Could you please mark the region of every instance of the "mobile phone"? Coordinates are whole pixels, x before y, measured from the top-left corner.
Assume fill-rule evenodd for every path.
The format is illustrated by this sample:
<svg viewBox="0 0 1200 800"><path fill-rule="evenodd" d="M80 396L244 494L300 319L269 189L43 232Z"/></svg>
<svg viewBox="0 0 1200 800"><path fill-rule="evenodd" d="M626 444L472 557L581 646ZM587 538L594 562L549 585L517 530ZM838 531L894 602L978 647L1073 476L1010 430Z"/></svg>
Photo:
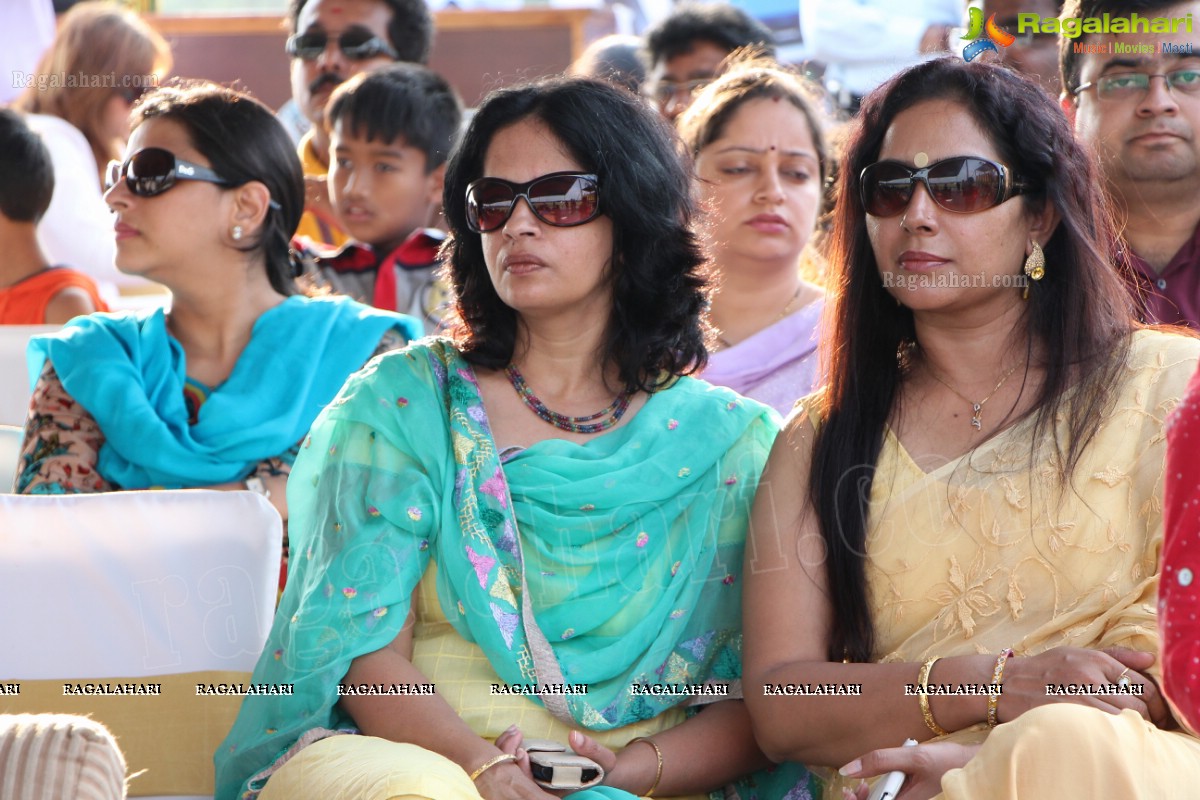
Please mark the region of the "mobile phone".
<svg viewBox="0 0 1200 800"><path fill-rule="evenodd" d="M907 777L905 773L897 770L887 773L877 782L869 796L868 800L894 800L899 793ZM910 738L904 742L904 747L915 746L919 743L915 740Z"/></svg>

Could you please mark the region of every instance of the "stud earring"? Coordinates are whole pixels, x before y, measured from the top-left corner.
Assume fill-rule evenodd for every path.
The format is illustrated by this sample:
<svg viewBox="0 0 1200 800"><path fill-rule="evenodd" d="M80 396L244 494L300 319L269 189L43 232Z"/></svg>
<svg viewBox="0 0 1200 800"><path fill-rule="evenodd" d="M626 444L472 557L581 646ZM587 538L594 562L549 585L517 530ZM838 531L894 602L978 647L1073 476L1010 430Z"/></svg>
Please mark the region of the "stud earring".
<svg viewBox="0 0 1200 800"><path fill-rule="evenodd" d="M243 228L239 225L235 225L231 230L231 236L234 241L240 241L243 236Z"/></svg>

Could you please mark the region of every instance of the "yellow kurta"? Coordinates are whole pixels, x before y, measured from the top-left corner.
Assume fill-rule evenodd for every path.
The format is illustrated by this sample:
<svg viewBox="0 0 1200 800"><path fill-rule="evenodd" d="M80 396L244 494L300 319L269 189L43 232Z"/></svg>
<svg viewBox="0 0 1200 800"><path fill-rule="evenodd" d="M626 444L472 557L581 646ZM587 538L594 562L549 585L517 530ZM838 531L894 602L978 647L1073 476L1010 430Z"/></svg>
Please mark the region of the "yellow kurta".
<svg viewBox="0 0 1200 800"><path fill-rule="evenodd" d="M1116 645L1153 652L1159 650L1155 606L1163 530L1162 503L1165 444L1163 422L1182 396L1200 355L1200 341L1151 331L1136 332L1114 406L1078 462L1072 486L1060 491L1049 442L1040 442L1030 462L1031 420L1012 427L963 457L925 472L890 431L886 434L872 487L867 538L869 595L877 625L877 660L919 663L931 657L998 653L1009 647L1024 656L1063 646L1098 649ZM946 798L1075 797L1186 797L1200 791L1200 739L1155 729L1131 711L1118 716L1062 703L1040 708L1000 727L966 769L950 771L942 782ZM985 726L954 733L957 742L985 739Z"/></svg>

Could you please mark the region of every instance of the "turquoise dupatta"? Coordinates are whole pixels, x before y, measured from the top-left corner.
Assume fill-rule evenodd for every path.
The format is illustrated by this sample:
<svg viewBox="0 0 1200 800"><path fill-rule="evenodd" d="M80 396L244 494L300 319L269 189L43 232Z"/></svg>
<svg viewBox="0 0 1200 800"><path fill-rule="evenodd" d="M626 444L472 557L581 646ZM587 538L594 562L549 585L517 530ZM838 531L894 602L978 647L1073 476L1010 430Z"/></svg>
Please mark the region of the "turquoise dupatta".
<svg viewBox="0 0 1200 800"><path fill-rule="evenodd" d="M255 682L294 683L293 697L247 697L229 736L217 752L217 800L250 796L262 786L247 783L309 729L353 726L336 705L338 685L353 659L391 643L407 617L411 595L432 557L437 568L439 601L449 621L464 638L478 644L506 683L538 683L530 641L521 616L522 565L535 618L567 683L587 683L588 694L567 698L568 713L581 728L604 730L655 716L685 697L633 695L631 684L734 682L740 677L740 578L743 547L751 500L779 423L774 411L689 377L654 395L628 424L581 444L552 439L538 443L501 464L471 368L447 342L437 341L379 357L352 379L315 425L289 480L291 572ZM760 796L778 798L808 782L802 767L773 769Z"/></svg>
<svg viewBox="0 0 1200 800"><path fill-rule="evenodd" d="M27 352L30 382L35 383L49 359L67 392L95 418L105 438L97 463L98 472L121 489L188 488L244 479L262 459L281 456L304 437L320 410L335 396L345 380L371 357L384 333L393 328L407 340L423 336L421 323L411 317L374 309L343 297L311 298L293 295L265 312L255 321L250 339L227 380L213 390L199 412L198 422L190 425L184 395L186 364L183 348L168 331L163 311L87 315L76 318L55 334L33 338Z"/></svg>

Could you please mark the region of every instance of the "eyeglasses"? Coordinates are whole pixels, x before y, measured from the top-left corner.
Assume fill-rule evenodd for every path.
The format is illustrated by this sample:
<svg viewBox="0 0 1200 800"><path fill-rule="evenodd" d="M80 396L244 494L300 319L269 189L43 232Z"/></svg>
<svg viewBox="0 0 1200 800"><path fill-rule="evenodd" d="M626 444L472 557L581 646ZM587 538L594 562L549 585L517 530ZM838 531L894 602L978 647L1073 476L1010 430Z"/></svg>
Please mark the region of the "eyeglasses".
<svg viewBox="0 0 1200 800"><path fill-rule="evenodd" d="M1127 72L1107 74L1094 81L1083 84L1076 88L1072 94L1076 95L1095 87L1099 100L1139 100L1147 94L1152 78L1163 77L1168 88L1186 94L1194 94L1200 92L1200 69L1185 68L1165 73L1151 73Z"/></svg>
<svg viewBox="0 0 1200 800"><path fill-rule="evenodd" d="M384 55L397 60L399 55L389 43L368 30L361 28L352 28L341 33L337 40L339 48L344 56L350 60L361 61ZM324 30L299 34L294 34L287 39L285 49L289 56L308 61L316 60L327 48L329 36Z"/></svg>
<svg viewBox="0 0 1200 800"><path fill-rule="evenodd" d="M149 86L136 86L121 88L116 90L117 95L123 98L127 104L133 105L143 96L155 87Z"/></svg>
<svg viewBox="0 0 1200 800"><path fill-rule="evenodd" d="M123 177L130 192L141 197L151 197L161 194L171 188L179 180L203 181L225 186L232 184L209 168L180 159L167 150L153 147L142 149L134 153L123 164L115 160L109 162L106 172L106 189L112 189Z"/></svg>
<svg viewBox="0 0 1200 800"><path fill-rule="evenodd" d="M558 172L545 175L523 184L487 176L469 184L466 191L466 212L468 227L477 234L496 231L508 221L519 199L524 198L537 219L551 226L566 227L581 225L594 219L600 211L597 175L569 172Z"/></svg>
<svg viewBox="0 0 1200 800"><path fill-rule="evenodd" d="M673 98L679 96L689 98L700 91L715 80L714 78L701 78L682 82L658 81L647 94L662 107Z"/></svg>
<svg viewBox="0 0 1200 800"><path fill-rule="evenodd" d="M865 209L871 216L890 217L903 212L909 204L917 183L921 182L932 199L940 208L957 213L972 213L986 210L1002 203L1031 187L1015 179L1007 167L979 157L960 156L942 160L921 169L913 169L897 161L883 161L867 166L860 175L860 194Z"/></svg>

